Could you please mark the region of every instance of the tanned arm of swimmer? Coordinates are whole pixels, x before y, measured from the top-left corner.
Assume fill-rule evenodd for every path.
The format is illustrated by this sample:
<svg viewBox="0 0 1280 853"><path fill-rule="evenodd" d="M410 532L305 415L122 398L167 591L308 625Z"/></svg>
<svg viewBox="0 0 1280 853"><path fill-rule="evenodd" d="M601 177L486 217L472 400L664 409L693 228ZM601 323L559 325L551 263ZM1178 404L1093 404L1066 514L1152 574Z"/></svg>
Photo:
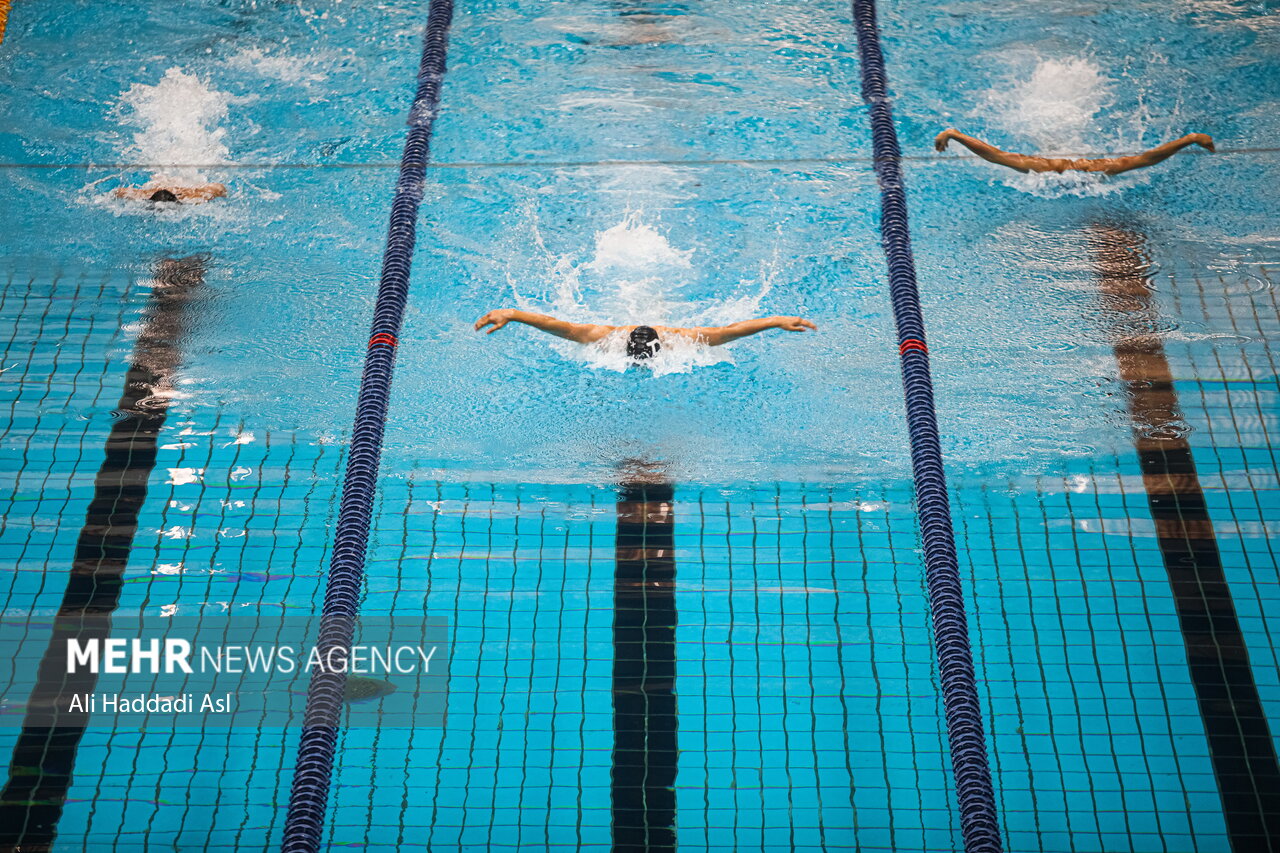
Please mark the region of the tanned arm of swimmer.
<svg viewBox="0 0 1280 853"><path fill-rule="evenodd" d="M173 186L166 186L154 183L149 183L139 187L119 187L112 194L119 198L135 201L148 201L155 192L162 189L169 190L179 201L201 203L226 195L226 188L224 184L218 183L211 183L195 187Z"/></svg>
<svg viewBox="0 0 1280 853"><path fill-rule="evenodd" d="M224 184L218 183L211 183L200 186L192 187L176 187L172 189L181 201L207 201L226 195L226 188Z"/></svg>
<svg viewBox="0 0 1280 853"><path fill-rule="evenodd" d="M982 159L1022 172L1063 172L1068 170L1103 173L1113 175L1159 163L1186 147L1194 144L1205 148L1211 152L1215 150L1213 140L1209 135L1200 133L1190 134L1139 154L1116 158L1080 159L1047 158L1007 152L976 138L948 128L935 137L935 148L939 151L945 150L949 141L953 139L966 147Z"/></svg>
<svg viewBox="0 0 1280 853"><path fill-rule="evenodd" d="M801 332L805 330L817 330L816 324L803 318L792 316L775 316L766 318L752 319L718 327L678 328L655 327L660 331L688 336L712 346L717 346L770 329L780 329L793 332Z"/></svg>
<svg viewBox="0 0 1280 853"><path fill-rule="evenodd" d="M479 330L491 325L487 333L492 334L512 322L524 324L558 337L585 344L592 343L600 340L620 327L606 325L573 323L547 315L515 309L497 309L488 312L475 322L475 329Z"/></svg>

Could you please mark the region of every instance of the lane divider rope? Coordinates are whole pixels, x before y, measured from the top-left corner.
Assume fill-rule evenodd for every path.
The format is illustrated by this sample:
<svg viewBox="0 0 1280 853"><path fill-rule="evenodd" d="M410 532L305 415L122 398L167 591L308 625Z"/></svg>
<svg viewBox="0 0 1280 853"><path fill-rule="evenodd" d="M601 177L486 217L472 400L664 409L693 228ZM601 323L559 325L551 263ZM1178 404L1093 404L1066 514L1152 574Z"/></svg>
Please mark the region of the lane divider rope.
<svg viewBox="0 0 1280 853"><path fill-rule="evenodd" d="M409 127L395 191L368 349L359 391L333 551L323 605L317 649L324 660L344 661L354 635L397 341L407 301L417 217L423 194L431 133L440 99L453 6L452 0L430 0L415 97L409 115ZM320 847L345 686L345 674L322 667L312 671L282 845L284 853L315 853Z"/></svg>
<svg viewBox="0 0 1280 853"><path fill-rule="evenodd" d="M900 150L892 116L885 65L879 39L875 0L853 0L853 13L861 62L862 96L869 107L875 169L881 192L881 230L899 344L917 506L923 543L927 585L965 853L998 853L1002 848L977 689L934 404L930 366L910 240Z"/></svg>

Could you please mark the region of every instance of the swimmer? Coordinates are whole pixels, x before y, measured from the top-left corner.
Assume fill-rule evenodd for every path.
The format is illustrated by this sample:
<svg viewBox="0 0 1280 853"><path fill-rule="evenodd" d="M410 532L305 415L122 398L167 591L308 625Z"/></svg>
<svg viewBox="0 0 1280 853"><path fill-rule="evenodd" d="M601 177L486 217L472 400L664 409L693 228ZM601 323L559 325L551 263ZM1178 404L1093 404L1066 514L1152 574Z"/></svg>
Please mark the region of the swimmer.
<svg viewBox="0 0 1280 853"><path fill-rule="evenodd" d="M513 309L497 309L487 313L474 323L476 331L492 325L487 333L491 334L511 322L522 323L558 337L584 344L595 343L618 331L627 331L627 356L637 360L649 359L659 351L664 337L679 336L694 342L717 346L773 328L796 332L818 329L814 323L799 317L779 316L748 320L717 327L620 326L574 323L546 315Z"/></svg>
<svg viewBox="0 0 1280 853"><path fill-rule="evenodd" d="M139 187L119 187L112 194L125 200L161 203L198 204L226 195L226 186L220 183L206 183L201 185L189 186L164 181L160 179L154 179Z"/></svg>
<svg viewBox="0 0 1280 853"><path fill-rule="evenodd" d="M1087 159L1067 159L1032 156L1006 152L983 141L951 129L946 129L935 138L935 149L941 152L945 150L949 141L954 139L985 160L1022 172L1056 172L1060 174L1066 171L1101 172L1109 176L1158 164L1189 145L1199 145L1211 152L1215 151L1214 142L1208 134L1194 133L1138 154L1111 158Z"/></svg>

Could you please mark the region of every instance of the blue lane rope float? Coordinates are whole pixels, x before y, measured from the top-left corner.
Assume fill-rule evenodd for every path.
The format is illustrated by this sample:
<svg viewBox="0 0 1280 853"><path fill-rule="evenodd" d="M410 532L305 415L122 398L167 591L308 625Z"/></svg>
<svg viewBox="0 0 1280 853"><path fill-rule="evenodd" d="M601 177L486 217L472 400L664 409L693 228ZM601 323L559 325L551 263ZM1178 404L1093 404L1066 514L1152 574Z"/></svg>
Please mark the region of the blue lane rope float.
<svg viewBox="0 0 1280 853"><path fill-rule="evenodd" d="M998 853L1002 847L977 691L935 411L930 368L910 240L900 151L887 90L887 75L879 40L875 0L853 0L853 13L861 62L862 96L869 107L875 170L881 191L881 239L887 259L892 304L897 328L917 505L922 534L927 584L964 845L966 853Z"/></svg>
<svg viewBox="0 0 1280 853"><path fill-rule="evenodd" d="M415 98L408 118L409 127L394 197L369 343L358 398L333 551L321 617L317 649L324 659L345 660L354 634L397 341L408 297L411 264L416 240L416 221L423 194L431 133L440 98L453 5L452 0L430 0ZM320 848L346 675L319 667L312 673L282 844L284 853L312 853Z"/></svg>

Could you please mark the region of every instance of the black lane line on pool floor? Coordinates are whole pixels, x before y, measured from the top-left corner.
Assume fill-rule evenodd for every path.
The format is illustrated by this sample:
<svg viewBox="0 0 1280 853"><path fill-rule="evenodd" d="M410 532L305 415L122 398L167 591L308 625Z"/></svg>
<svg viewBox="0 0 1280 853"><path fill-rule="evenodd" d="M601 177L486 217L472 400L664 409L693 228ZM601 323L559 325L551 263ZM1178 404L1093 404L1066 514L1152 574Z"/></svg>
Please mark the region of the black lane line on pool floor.
<svg viewBox="0 0 1280 853"><path fill-rule="evenodd" d="M98 674L85 671L65 673L67 640L106 639L110 629L111 613L117 608L139 518L157 456L157 438L165 422L169 403L167 392L182 358L179 347L187 305L204 282L206 259L196 256L159 262L145 314L105 450L52 634L40 665L30 702L32 708L64 707L61 697L94 692ZM14 750L7 781L0 796L0 850L29 853L51 849L72 779L77 751L85 726L24 726Z"/></svg>
<svg viewBox="0 0 1280 853"><path fill-rule="evenodd" d="M1171 371L1158 329L1159 311L1154 302L1142 237L1122 227L1100 224L1089 227L1088 239L1103 297L1145 487L1163 561L1168 574L1194 686L1221 795L1229 838L1234 852L1280 850L1280 764L1260 698L1191 449L1186 434Z"/></svg>
<svg viewBox="0 0 1280 853"><path fill-rule="evenodd" d="M612 851L627 852L675 850L675 783L677 768L677 709L674 689L676 628L673 487L664 483L623 483L617 506L613 635L614 643L613 691L614 713L614 744L611 773L611 797Z"/></svg>

